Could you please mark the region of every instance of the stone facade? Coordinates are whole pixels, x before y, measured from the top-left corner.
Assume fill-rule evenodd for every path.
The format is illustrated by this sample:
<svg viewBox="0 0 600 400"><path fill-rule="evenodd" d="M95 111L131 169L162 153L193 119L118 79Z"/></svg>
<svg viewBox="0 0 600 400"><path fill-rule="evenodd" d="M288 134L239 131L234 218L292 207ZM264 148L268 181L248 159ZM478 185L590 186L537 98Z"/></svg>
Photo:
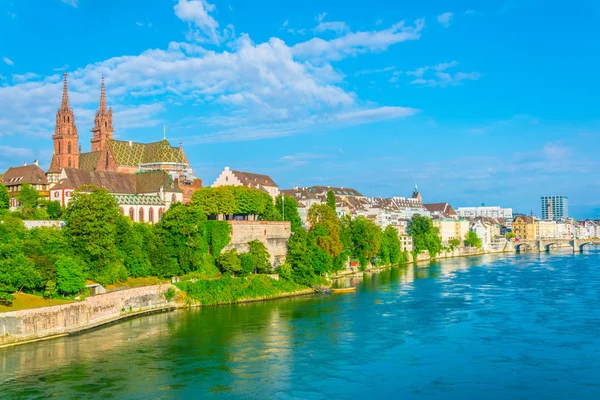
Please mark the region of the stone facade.
<svg viewBox="0 0 600 400"><path fill-rule="evenodd" d="M173 286L169 284L162 284L125 290L89 297L83 301L75 303L56 306L1 313L0 318L0 345L8 344L58 335L63 335L75 331L100 324L126 315L131 312L147 311L168 306L175 306L174 301L167 302L164 293Z"/></svg>
<svg viewBox="0 0 600 400"><path fill-rule="evenodd" d="M270 261L273 266L276 267L284 263L287 255L287 244L291 235L291 226L289 222L246 221L238 221L234 220L229 222L232 228L231 237L231 242L222 250L225 251L235 249L239 252L249 252L248 242L255 240L259 240L265 245L270 255Z"/></svg>

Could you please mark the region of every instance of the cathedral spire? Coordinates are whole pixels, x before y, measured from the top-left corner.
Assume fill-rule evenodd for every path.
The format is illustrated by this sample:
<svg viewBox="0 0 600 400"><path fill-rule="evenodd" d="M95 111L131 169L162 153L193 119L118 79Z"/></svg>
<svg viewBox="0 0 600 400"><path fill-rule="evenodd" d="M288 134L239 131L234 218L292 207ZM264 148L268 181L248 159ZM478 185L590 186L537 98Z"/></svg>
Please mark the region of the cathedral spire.
<svg viewBox="0 0 600 400"><path fill-rule="evenodd" d="M62 97L61 110L68 110L70 109L68 95L67 78L67 74L65 71L63 74L63 93Z"/></svg>
<svg viewBox="0 0 600 400"><path fill-rule="evenodd" d="M104 114L106 111L106 102L105 89L104 76L102 76L101 86L100 103L99 109L99 113Z"/></svg>

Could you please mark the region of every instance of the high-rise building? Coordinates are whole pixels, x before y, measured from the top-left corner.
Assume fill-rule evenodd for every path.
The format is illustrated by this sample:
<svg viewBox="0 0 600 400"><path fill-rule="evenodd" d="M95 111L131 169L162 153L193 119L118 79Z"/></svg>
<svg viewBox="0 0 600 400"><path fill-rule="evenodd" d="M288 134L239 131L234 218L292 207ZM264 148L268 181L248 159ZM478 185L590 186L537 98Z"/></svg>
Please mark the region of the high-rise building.
<svg viewBox="0 0 600 400"><path fill-rule="evenodd" d="M559 220L568 218L568 197L564 196L542 196L541 199L541 203L542 219L551 220Z"/></svg>

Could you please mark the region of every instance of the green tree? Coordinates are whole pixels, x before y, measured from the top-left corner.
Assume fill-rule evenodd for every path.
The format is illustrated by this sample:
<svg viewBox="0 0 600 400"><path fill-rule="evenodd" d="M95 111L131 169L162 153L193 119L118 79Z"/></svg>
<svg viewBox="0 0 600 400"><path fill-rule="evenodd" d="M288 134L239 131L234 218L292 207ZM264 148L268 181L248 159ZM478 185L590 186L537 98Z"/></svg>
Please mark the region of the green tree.
<svg viewBox="0 0 600 400"><path fill-rule="evenodd" d="M259 191L261 198L259 215L261 220L266 221L282 221L282 216L279 210L275 206L273 199L269 194L265 192Z"/></svg>
<svg viewBox="0 0 600 400"><path fill-rule="evenodd" d="M384 231L382 237L382 249L384 246L384 241L387 248L388 261L390 265L396 265L400 262L401 254L401 245L400 240L398 236L398 232L395 228L391 226L387 226Z"/></svg>
<svg viewBox="0 0 600 400"><path fill-rule="evenodd" d="M171 206L169 210L164 214L162 220L156 225L156 233L162 240L170 257L175 258L179 266L178 274L183 274L198 270L204 264L204 256L208 251L208 244L206 238L206 215L201 207L194 205L186 205L179 203Z"/></svg>
<svg viewBox="0 0 600 400"><path fill-rule="evenodd" d="M291 224L291 231L296 232L300 229L302 229L302 222L298 212L297 202L296 202L295 198L286 195L282 196L278 196L276 202L276 210L283 210L282 213L285 221L289 221Z"/></svg>
<svg viewBox="0 0 600 400"><path fill-rule="evenodd" d="M56 269L57 277L56 286L59 292L68 295L77 293L81 291L85 288L85 276L81 264L71 257L61 257L56 263Z"/></svg>
<svg viewBox="0 0 600 400"><path fill-rule="evenodd" d="M206 228L206 235L207 241L209 248L210 253L214 256L218 256L221 252L229 243L231 239L231 234L232 228L230 224L225 221L220 221L210 220L205 222Z"/></svg>
<svg viewBox="0 0 600 400"><path fill-rule="evenodd" d="M123 280L126 276L142 277L152 275L152 264L149 257L144 238L147 231L152 229L150 225L143 223L133 223L128 217L123 216L116 220L117 233L116 237L117 257L124 264L127 273L121 270L119 280Z"/></svg>
<svg viewBox="0 0 600 400"><path fill-rule="evenodd" d="M351 221L351 234L353 246L353 257L358 259L362 267L366 267L373 257L377 255L379 251L381 243L381 229L372 221L363 216L360 216Z"/></svg>
<svg viewBox="0 0 600 400"><path fill-rule="evenodd" d="M121 220L122 216L115 200L106 190L91 186L87 186L76 191L67 209L65 232L77 256L81 257L87 267L88 277L95 279L104 284L114 283L119 277L120 267L117 256L117 225Z"/></svg>
<svg viewBox="0 0 600 400"><path fill-rule="evenodd" d="M304 229L301 228L293 233L288 242L288 250L286 259L286 263L291 267L291 275L293 280L297 283L305 285L311 285L315 282L316 276L313 267L309 250L310 245L308 235Z"/></svg>
<svg viewBox="0 0 600 400"><path fill-rule="evenodd" d="M328 190L327 194L326 203L335 213L336 211L336 201L334 192L332 190Z"/></svg>
<svg viewBox="0 0 600 400"><path fill-rule="evenodd" d="M64 231L53 227L40 227L29 230L25 233L23 239L23 250L28 259L34 263L42 278L42 285L45 286L47 281L56 281L56 269L55 265L58 259L63 256L73 257L74 254Z"/></svg>
<svg viewBox="0 0 600 400"><path fill-rule="evenodd" d="M465 242L465 246L480 248L482 247L482 239L477 236L476 232L472 231L468 231L466 235Z"/></svg>
<svg viewBox="0 0 600 400"><path fill-rule="evenodd" d="M218 187L208 187L200 189L193 194L191 201L192 204L200 206L204 211L206 215L221 215L219 214L228 215L236 213L236 199L234 195L233 186L220 186Z"/></svg>
<svg viewBox="0 0 600 400"><path fill-rule="evenodd" d="M450 246L452 250L453 249L460 247L461 243L461 240L459 239L451 239L447 241Z"/></svg>
<svg viewBox="0 0 600 400"><path fill-rule="evenodd" d="M505 234L505 238L508 239L512 239L516 238L516 234L513 232L508 232L508 230Z"/></svg>
<svg viewBox="0 0 600 400"><path fill-rule="evenodd" d="M62 218L64 211L63 207L61 207L60 203L57 201L50 201L46 202L46 211L48 215L49 219L56 220Z"/></svg>
<svg viewBox="0 0 600 400"><path fill-rule="evenodd" d="M220 254L216 259L216 263L218 267L222 273L229 273L233 275L238 274L242 272L242 267L240 259L236 249L231 249Z"/></svg>
<svg viewBox="0 0 600 400"><path fill-rule="evenodd" d="M326 204L315 204L310 209L308 215L308 221L310 225L310 229L309 233L311 238L318 247L326 252L332 259L339 256L344 248L340 238L340 223L335 212Z"/></svg>
<svg viewBox="0 0 600 400"><path fill-rule="evenodd" d="M439 230L433 226L432 220L430 218L415 214L409 223L407 229L408 234L413 237L413 242L414 252L417 254L425 250L429 252L430 256L433 257L439 253L442 249L441 240L439 236Z"/></svg>
<svg viewBox="0 0 600 400"><path fill-rule="evenodd" d="M35 189L28 183L23 183L20 190L18 196L17 194L17 199L21 207L35 209L33 208L37 208L40 203L40 196L39 192Z"/></svg>
<svg viewBox="0 0 600 400"><path fill-rule="evenodd" d="M2 214L8 210L10 205L10 199L8 191L6 187L6 186L1 183L0 184L0 216L1 218Z"/></svg>
<svg viewBox="0 0 600 400"><path fill-rule="evenodd" d="M254 270L258 273L267 273L271 272L270 256L268 251L264 244L257 240L253 240L248 243L249 249L249 253L254 259L254 263L255 267Z"/></svg>

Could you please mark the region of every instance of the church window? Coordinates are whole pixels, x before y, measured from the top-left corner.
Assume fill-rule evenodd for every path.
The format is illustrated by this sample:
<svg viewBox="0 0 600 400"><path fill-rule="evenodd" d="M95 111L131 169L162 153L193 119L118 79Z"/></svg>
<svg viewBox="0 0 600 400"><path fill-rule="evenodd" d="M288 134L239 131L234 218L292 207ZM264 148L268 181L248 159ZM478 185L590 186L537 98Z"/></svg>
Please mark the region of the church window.
<svg viewBox="0 0 600 400"><path fill-rule="evenodd" d="M129 210L129 216L132 221L134 220L134 209L132 206Z"/></svg>
<svg viewBox="0 0 600 400"><path fill-rule="evenodd" d="M70 155L72 151L71 142L68 142L68 152Z"/></svg>
<svg viewBox="0 0 600 400"><path fill-rule="evenodd" d="M70 118L71 117L67 116L67 122L70 123Z"/></svg>
<svg viewBox="0 0 600 400"><path fill-rule="evenodd" d="M120 210L120 211L124 216L125 214L125 212L123 207L121 205Z"/></svg>
<svg viewBox="0 0 600 400"><path fill-rule="evenodd" d="M62 153L61 152L61 143L60 142L56 143L58 144L58 154Z"/></svg>
<svg viewBox="0 0 600 400"><path fill-rule="evenodd" d="M69 157L68 160L68 166L70 169L71 165L71 157Z"/></svg>
<svg viewBox="0 0 600 400"><path fill-rule="evenodd" d="M150 208L148 212L148 221L151 223L155 222L154 221L154 209L152 208Z"/></svg>
<svg viewBox="0 0 600 400"><path fill-rule="evenodd" d="M108 125L107 121L105 121L105 122L105 126L107 129Z"/></svg>
<svg viewBox="0 0 600 400"><path fill-rule="evenodd" d="M162 218L163 214L163 210L161 207L158 212L158 220L160 221Z"/></svg>
<svg viewBox="0 0 600 400"><path fill-rule="evenodd" d="M105 168L106 169L108 170L109 166L109 155L107 151L106 155Z"/></svg>
<svg viewBox="0 0 600 400"><path fill-rule="evenodd" d="M177 202L176 194L172 194L171 198L171 202L175 203L176 202Z"/></svg>
<svg viewBox="0 0 600 400"><path fill-rule="evenodd" d="M139 221L137 222L144 222L144 210L145 209L141 208L139 210Z"/></svg>

